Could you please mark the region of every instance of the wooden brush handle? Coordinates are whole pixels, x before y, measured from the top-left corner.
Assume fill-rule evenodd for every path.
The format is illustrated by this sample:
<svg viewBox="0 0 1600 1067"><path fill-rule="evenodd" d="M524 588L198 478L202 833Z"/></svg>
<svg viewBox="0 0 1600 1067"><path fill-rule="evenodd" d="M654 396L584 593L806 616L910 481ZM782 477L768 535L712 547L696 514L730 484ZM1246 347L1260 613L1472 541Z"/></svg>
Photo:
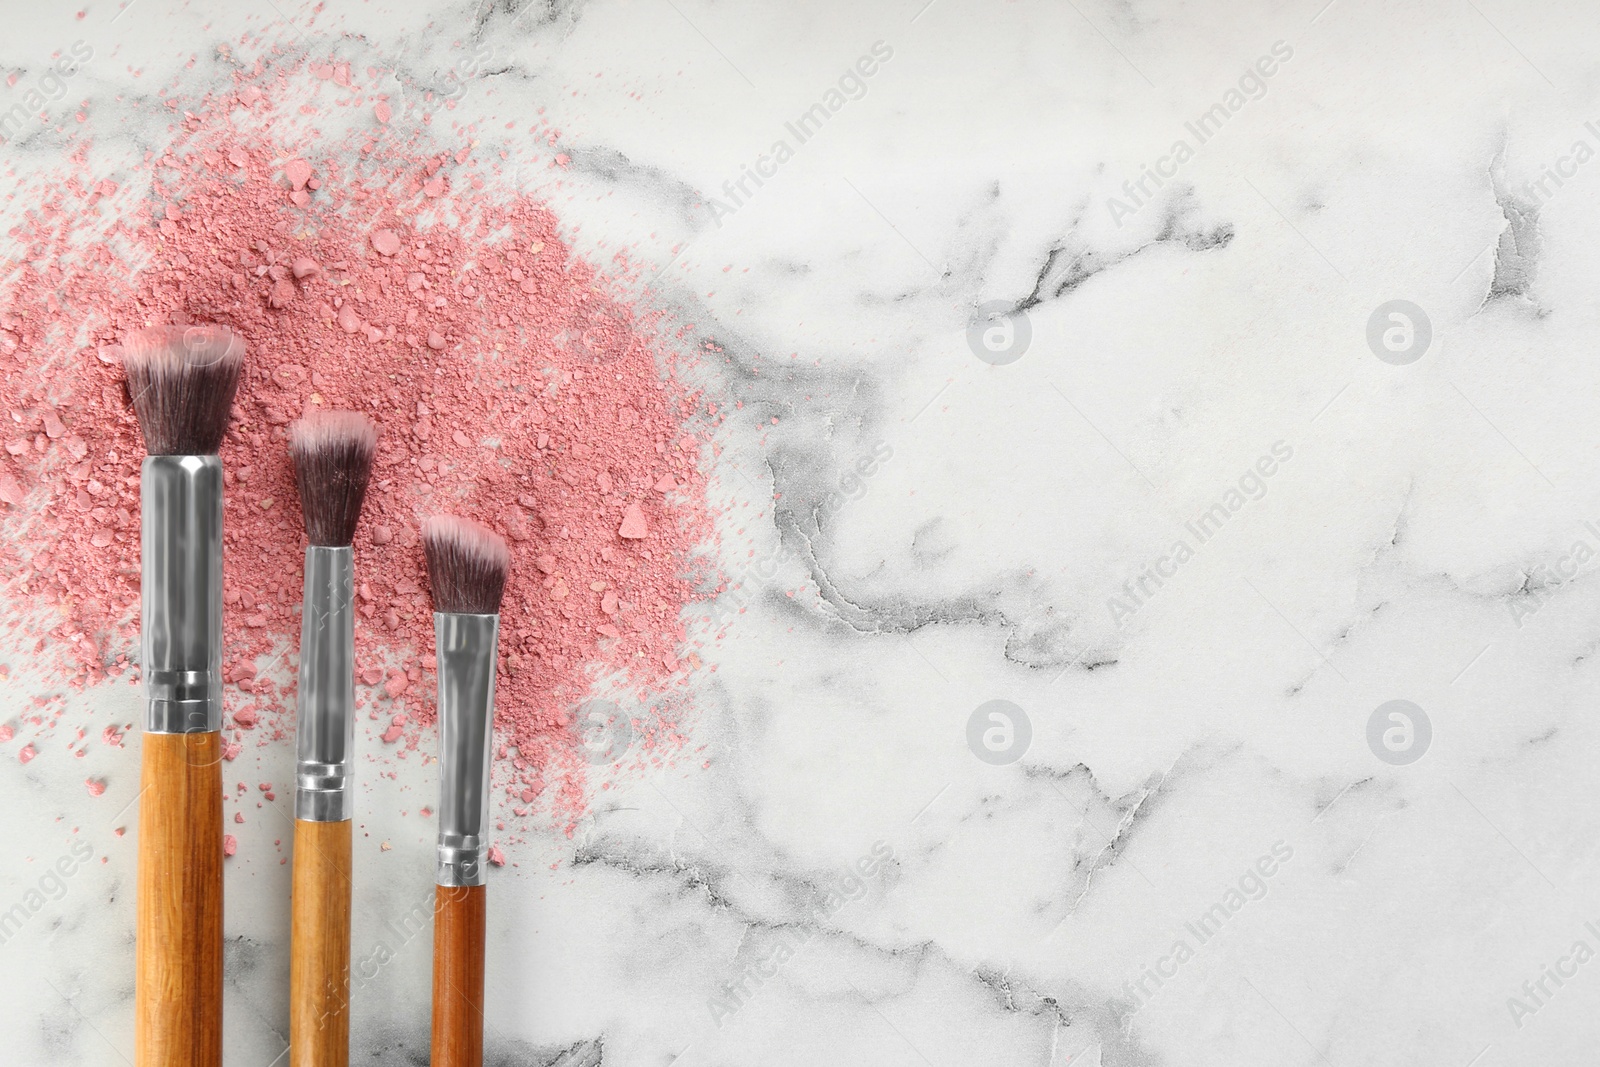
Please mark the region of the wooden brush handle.
<svg viewBox="0 0 1600 1067"><path fill-rule="evenodd" d="M223 840L220 733L143 734L137 884L135 1067L220 1067L222 1062Z"/></svg>
<svg viewBox="0 0 1600 1067"><path fill-rule="evenodd" d="M349 1054L349 1017L348 1013L351 916L352 821L331 822L296 820L292 884L289 1067L347 1067Z"/></svg>
<svg viewBox="0 0 1600 1067"><path fill-rule="evenodd" d="M459 887L437 887L435 894L432 1041L431 1067L481 1067L483 1060L483 1018L486 903L485 886Z"/></svg>

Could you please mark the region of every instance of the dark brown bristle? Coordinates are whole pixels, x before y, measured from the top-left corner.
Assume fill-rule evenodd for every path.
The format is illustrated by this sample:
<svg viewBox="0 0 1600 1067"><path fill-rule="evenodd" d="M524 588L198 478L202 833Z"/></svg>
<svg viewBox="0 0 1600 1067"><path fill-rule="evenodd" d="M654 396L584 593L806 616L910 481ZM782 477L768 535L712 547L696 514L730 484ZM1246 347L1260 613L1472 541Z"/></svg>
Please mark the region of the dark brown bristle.
<svg viewBox="0 0 1600 1067"><path fill-rule="evenodd" d="M244 354L243 340L223 326L158 326L135 331L125 337L120 351L128 386L149 455L215 455L226 431Z"/></svg>
<svg viewBox="0 0 1600 1067"><path fill-rule="evenodd" d="M352 545L370 475L378 437L378 427L362 413L343 410L313 410L290 426L289 449L295 475L308 539L313 546L340 547Z"/></svg>
<svg viewBox="0 0 1600 1067"><path fill-rule="evenodd" d="M487 527L457 516L445 515L431 518L423 524L422 537L434 608L436 612L467 614L498 614L509 569L510 555L506 541Z"/></svg>

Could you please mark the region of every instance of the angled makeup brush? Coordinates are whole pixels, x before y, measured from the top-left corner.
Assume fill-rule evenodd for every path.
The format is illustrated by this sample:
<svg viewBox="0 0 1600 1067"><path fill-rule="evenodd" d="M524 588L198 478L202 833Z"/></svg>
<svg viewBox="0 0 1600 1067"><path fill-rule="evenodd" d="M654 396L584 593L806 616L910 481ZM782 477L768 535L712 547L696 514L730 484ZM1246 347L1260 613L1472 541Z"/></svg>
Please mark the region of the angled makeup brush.
<svg viewBox="0 0 1600 1067"><path fill-rule="evenodd" d="M243 341L221 326L166 326L137 331L124 338L121 361L148 453L141 466L141 667L148 701L143 730L137 887L135 1034L137 1067L221 1067L223 838L221 777L223 477L218 450L226 430L244 354Z"/></svg>
<svg viewBox="0 0 1600 1067"><path fill-rule="evenodd" d="M431 1063L434 1067L482 1067L483 1007L486 914L485 887L493 701L497 660L498 614L511 560L506 542L484 526L455 516L438 516L423 524L422 538L435 614L441 796L437 853Z"/></svg>
<svg viewBox="0 0 1600 1067"><path fill-rule="evenodd" d="M370 476L379 431L365 415L350 411L313 411L290 427L289 445L308 541L305 556L297 716L296 810L291 929L290 1017L290 1067L347 1067L349 1052L348 1004L351 914L351 862L354 719L353 538Z"/></svg>

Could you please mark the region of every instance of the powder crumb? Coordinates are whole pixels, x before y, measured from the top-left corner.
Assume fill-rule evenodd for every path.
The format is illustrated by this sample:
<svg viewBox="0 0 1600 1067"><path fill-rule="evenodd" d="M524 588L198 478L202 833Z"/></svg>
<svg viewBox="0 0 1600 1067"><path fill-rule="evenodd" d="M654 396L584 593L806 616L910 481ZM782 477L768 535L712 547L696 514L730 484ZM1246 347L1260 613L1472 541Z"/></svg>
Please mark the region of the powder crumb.
<svg viewBox="0 0 1600 1067"><path fill-rule="evenodd" d="M98 797L104 794L107 786L103 780L92 778L85 779L85 784L88 794L92 797Z"/></svg>
<svg viewBox="0 0 1600 1067"><path fill-rule="evenodd" d="M231 834L225 834L223 840L223 852L225 857L231 857L236 854L238 846L237 838Z"/></svg>
<svg viewBox="0 0 1600 1067"><path fill-rule="evenodd" d="M497 846L491 846L488 856L489 863L494 866L499 867L505 866L506 860L504 852Z"/></svg>
<svg viewBox="0 0 1600 1067"><path fill-rule="evenodd" d="M6 743L11 741L14 736L14 729L8 724L0 724L0 743Z"/></svg>
<svg viewBox="0 0 1600 1067"><path fill-rule="evenodd" d="M289 180L293 189L298 190L304 189L313 172L310 164L301 159L293 159L284 168L285 175Z"/></svg>
<svg viewBox="0 0 1600 1067"><path fill-rule="evenodd" d="M26 764L32 761L35 757L37 753L32 743L28 743L18 752L18 758L21 763Z"/></svg>
<svg viewBox="0 0 1600 1067"><path fill-rule="evenodd" d="M629 504L618 532L619 536L626 539L642 539L648 536L648 526L644 515L637 502Z"/></svg>
<svg viewBox="0 0 1600 1067"><path fill-rule="evenodd" d="M374 232L371 236L372 247L383 256L390 257L395 255L401 250L402 244L400 237L393 230L383 229Z"/></svg>

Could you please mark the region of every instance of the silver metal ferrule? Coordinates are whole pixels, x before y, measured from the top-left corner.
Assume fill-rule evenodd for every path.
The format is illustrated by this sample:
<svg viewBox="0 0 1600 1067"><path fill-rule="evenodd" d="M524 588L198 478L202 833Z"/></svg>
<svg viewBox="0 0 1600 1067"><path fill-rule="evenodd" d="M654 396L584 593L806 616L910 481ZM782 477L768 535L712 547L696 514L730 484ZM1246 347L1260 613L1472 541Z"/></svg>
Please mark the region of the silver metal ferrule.
<svg viewBox="0 0 1600 1067"><path fill-rule="evenodd" d="M473 886L485 884L493 704L497 657L498 615L435 613L438 690L439 757L441 790L436 881L440 886Z"/></svg>
<svg viewBox="0 0 1600 1067"><path fill-rule="evenodd" d="M296 730L297 748L295 818L319 823L350 820L353 813L352 780L353 776L355 700L354 677L353 552L349 547L307 546L305 557Z"/></svg>
<svg viewBox="0 0 1600 1067"><path fill-rule="evenodd" d="M162 455L145 457L141 472L141 664L147 700L145 731L155 733L193 733L220 731L222 699L222 568L223 482L220 458L215 455Z"/></svg>

